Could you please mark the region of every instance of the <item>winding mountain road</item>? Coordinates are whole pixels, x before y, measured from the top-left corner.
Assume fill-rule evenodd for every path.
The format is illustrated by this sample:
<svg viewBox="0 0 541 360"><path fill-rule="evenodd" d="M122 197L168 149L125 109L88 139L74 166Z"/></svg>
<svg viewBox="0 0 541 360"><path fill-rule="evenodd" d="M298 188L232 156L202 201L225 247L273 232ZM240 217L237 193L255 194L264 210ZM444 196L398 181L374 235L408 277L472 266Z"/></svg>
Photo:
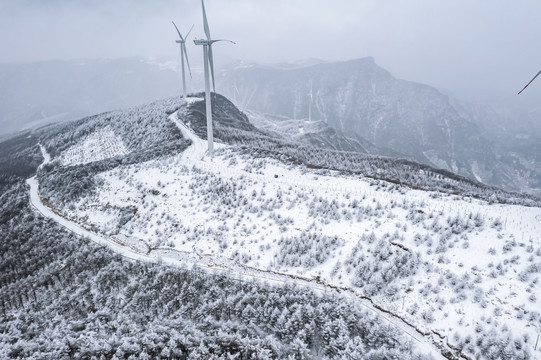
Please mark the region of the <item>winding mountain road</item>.
<svg viewBox="0 0 541 360"><path fill-rule="evenodd" d="M159 249L145 254L102 234L96 233L65 217L52 208L41 198L39 190L39 182L35 176L27 180L29 187L31 205L40 213L47 218L51 219L76 235L87 238L96 243L106 246L115 252L128 259L165 264L178 267L188 264L193 265L210 272L225 271L242 280L254 279L281 284L294 282L299 285L306 286L318 292L336 291L346 298L353 300L356 305L361 306L378 315L383 319L397 328L408 338L419 352L430 355L433 359L447 359L441 354L442 349L449 350L444 340L439 339L432 335L425 336L412 326L408 324L401 319L373 304L371 300L358 294L352 289L340 289L329 284L295 275L262 270L242 265L225 258L190 253L164 249ZM188 165L195 165L207 169L217 170L216 164L212 163L212 159L205 157L206 147L205 142L194 134L183 122L179 120L176 112L170 115L170 120L176 124L184 136L192 141L191 146L182 154ZM50 157L42 146L41 149L45 160L41 166L50 161Z"/></svg>

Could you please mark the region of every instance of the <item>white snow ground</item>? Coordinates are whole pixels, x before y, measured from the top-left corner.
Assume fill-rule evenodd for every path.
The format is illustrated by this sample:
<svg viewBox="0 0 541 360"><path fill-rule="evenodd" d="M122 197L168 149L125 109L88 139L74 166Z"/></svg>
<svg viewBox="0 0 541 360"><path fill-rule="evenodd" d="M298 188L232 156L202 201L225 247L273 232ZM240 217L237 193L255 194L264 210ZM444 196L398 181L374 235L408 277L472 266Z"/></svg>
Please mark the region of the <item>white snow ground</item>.
<svg viewBox="0 0 541 360"><path fill-rule="evenodd" d="M72 221L64 223L36 198L37 184L31 179L32 202L40 211L81 235L97 237L128 257L137 254L144 260L154 261L158 255L164 262L178 264L181 259L213 270L217 266L248 276L265 277L285 281L289 277L272 272L298 275L354 291L357 295L369 293L374 304L404 319L427 336L421 337L413 328L398 321L398 325L436 356L430 343L462 348L466 354L475 352L474 344L479 340L510 338L513 346L522 346L534 351L537 329L541 329L539 289L539 275L541 271L541 209L488 203L468 198L414 190L334 172L307 169L270 159L254 159L220 143L213 160L205 156L206 145L174 113L170 118L193 143L184 153L164 159L118 168L98 175L105 183L93 197L85 198L58 211L68 218L94 228L101 234L85 233ZM120 213L129 206L137 207L137 212L124 224L118 223ZM402 261L414 267L401 274L394 274ZM72 164L80 158L66 151L61 157ZM367 272L374 275L354 285L356 278ZM307 245L298 239L310 233L313 240ZM155 249L147 256L133 249L147 249ZM125 247L112 242L112 237L120 238ZM314 282L296 280L317 288ZM367 271L357 264L371 264ZM374 311L385 314L368 303Z"/></svg>
<svg viewBox="0 0 541 360"><path fill-rule="evenodd" d="M37 178L35 176L27 180L30 190L30 202L42 215L53 220L73 233L97 243L108 247L113 251L128 259L165 264L178 267L187 265L196 266L211 272L218 271L226 271L233 276L237 276L240 279L255 279L272 283L283 284L294 282L300 285L308 287L319 292L334 291L334 288L308 278L294 277L284 274L252 268L224 258L219 262L216 256L207 256L191 252L185 252L168 249L154 249L147 252L131 243L127 236L123 235L113 236L106 236L97 233L67 218L53 209L41 199ZM377 314L383 319L401 330L403 334L411 340L414 348L421 353L430 355L435 359L445 359L438 349L434 347L430 340L418 333L415 329L398 318L381 311L375 307L368 299L359 297L354 291L341 291L342 296L354 301L359 305ZM45 160L41 166L49 162L50 158L44 147L40 146ZM185 130L187 136L196 136L183 126L183 134ZM195 140L190 153L194 154L193 148L199 148ZM200 138L197 142L201 144Z"/></svg>

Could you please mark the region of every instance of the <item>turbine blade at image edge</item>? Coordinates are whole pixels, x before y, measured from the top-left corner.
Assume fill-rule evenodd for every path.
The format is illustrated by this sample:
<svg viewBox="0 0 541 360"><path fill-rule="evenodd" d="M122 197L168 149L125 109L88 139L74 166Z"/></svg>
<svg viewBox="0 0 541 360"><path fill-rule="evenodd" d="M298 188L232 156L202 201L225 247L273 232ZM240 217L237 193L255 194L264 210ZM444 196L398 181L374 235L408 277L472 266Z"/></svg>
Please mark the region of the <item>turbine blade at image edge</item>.
<svg viewBox="0 0 541 360"><path fill-rule="evenodd" d="M520 94L535 80L541 73L541 71L539 71L526 85L522 88L523 89L519 91L518 94Z"/></svg>

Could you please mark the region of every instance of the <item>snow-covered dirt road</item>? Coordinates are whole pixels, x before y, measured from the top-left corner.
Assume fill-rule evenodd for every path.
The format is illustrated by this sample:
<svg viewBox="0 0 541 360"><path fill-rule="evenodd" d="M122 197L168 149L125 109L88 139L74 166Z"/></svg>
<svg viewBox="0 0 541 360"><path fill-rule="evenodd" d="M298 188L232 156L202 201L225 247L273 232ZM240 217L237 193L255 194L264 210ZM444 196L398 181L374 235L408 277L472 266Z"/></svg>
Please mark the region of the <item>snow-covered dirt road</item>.
<svg viewBox="0 0 541 360"><path fill-rule="evenodd" d="M157 249L144 253L119 241L115 238L96 233L73 221L60 214L43 201L40 195L38 179L34 177L27 180L30 191L30 201L33 207L44 216L51 219L60 225L77 235L108 247L113 251L128 259L165 264L172 266L195 266L208 272L223 271L241 280L255 279L277 284L289 283L294 282L299 285L308 287L318 292L339 292L341 296L352 300L357 304L377 314L400 330L408 338L419 352L429 354L436 359L445 359L439 349L445 349L447 344L438 341L433 335L423 336L418 330L406 323L401 319L379 308L370 299L361 296L351 289L339 288L314 279L295 275L260 269L240 264L223 257L192 253L168 249ZM206 144L181 122L176 119L176 114L172 114L171 120L175 122L185 137L191 140L192 144L182 156L188 162L217 170L205 155ZM49 161L50 157L42 146L43 155L45 159L44 164Z"/></svg>

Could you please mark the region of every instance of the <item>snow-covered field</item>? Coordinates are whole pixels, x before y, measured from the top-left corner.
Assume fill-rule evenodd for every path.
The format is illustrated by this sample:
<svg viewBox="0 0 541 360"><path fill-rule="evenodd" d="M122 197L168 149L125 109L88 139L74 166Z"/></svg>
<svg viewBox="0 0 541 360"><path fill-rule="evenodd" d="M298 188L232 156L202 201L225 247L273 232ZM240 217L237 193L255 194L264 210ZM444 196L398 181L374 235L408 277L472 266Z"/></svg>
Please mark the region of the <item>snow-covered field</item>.
<svg viewBox="0 0 541 360"><path fill-rule="evenodd" d="M524 348L541 358L541 349L533 350L541 327L539 277L541 273L541 208L493 204L469 198L415 190L380 181L330 171L309 169L266 158L254 158L226 145L218 146L214 158L205 157L206 144L189 130L175 114L171 117L192 144L184 153L139 164L118 167L98 175L101 185L95 194L59 209L64 215L102 234L116 238L142 252L159 248L191 253L213 264L236 263L260 269L314 278L335 286L352 289L359 294L368 296L374 303L406 320L429 337L460 349L467 355L483 354L503 347L511 356ZM59 155L63 165L78 164L118 155L126 151L121 142L110 129L104 129Z"/></svg>

